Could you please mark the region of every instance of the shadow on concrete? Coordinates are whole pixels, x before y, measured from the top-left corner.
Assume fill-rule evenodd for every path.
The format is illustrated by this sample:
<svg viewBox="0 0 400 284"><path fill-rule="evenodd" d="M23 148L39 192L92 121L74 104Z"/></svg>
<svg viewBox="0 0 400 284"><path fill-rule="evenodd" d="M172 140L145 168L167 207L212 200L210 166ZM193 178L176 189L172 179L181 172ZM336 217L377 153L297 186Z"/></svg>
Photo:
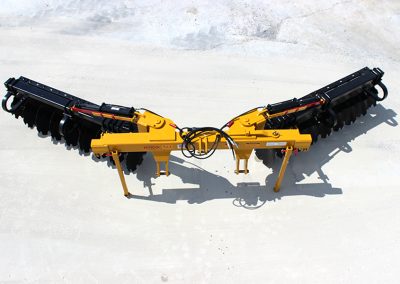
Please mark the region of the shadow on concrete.
<svg viewBox="0 0 400 284"><path fill-rule="evenodd" d="M395 118L397 114L392 109L385 109L382 105L378 105L369 110L366 116L359 117L354 124L345 127L337 133L332 131L331 136L313 145L309 152L299 153L296 157L292 157L282 184L282 190L276 194L272 189L280 169L281 159L273 155L270 149L257 154L259 159L266 165L272 169L272 173L266 177L265 186L258 183L239 183L234 185L225 178L207 171L199 167L193 168L187 168L183 164L188 162L175 156L171 156L170 167L171 173L181 178L183 183L198 184L195 188L165 189L158 195L153 194L151 178L155 178L155 164L152 160L151 155L146 155L145 164L137 170L137 178L143 182L145 187L148 187L150 192L149 196L132 195L131 198L157 202L172 203L182 200L192 203L202 203L206 201L217 199L232 199L233 204L247 209L256 209L262 206L268 201L278 200L285 196L303 195L315 197L323 197L327 195L342 194L342 189L333 187L329 182L329 177L323 173L322 167L340 153L350 153L352 150L350 142L383 123L396 127L398 124ZM322 183L304 184L295 184L316 172Z"/></svg>
<svg viewBox="0 0 400 284"><path fill-rule="evenodd" d="M234 185L225 178L207 171L189 162L171 155L170 167L171 173L181 178L182 183L197 184L196 188L164 189L160 195L153 194L152 186L155 184L151 180L155 178L156 166L151 154L145 154L143 163L138 169L136 173L138 179L143 182L143 186L149 189L149 196L132 195L131 198L158 202L175 203L180 200L184 200L190 203L199 203L216 199L232 199L234 205L250 209L259 208L268 201L278 200L285 196L302 195L317 197L334 194L342 194L342 189L333 187L329 182L329 178L323 171L322 167L340 153L350 153L352 150L350 142L374 128L384 123L397 128L396 113L391 109L387 109L379 104L377 106L369 109L367 115L357 118L354 124L345 127L337 133L333 132L328 138L312 145L309 152L299 153L297 157L292 156L282 184L283 191L276 193L272 190L278 174L282 160L274 155L272 150L257 150L257 158L267 166L272 169L272 173L267 176L264 185L257 183L239 183ZM77 150L80 155L87 156L91 155L92 160L104 163L109 167L116 168L109 158L96 158L93 154L82 152L79 147L66 145L65 140L57 141L52 138L53 144L64 144L67 150ZM314 184L296 184L316 172L322 183ZM125 174L129 174L125 163L122 163ZM51 136L38 133L39 137L43 138ZM196 168L187 168L184 163L192 165Z"/></svg>
<svg viewBox="0 0 400 284"><path fill-rule="evenodd" d="M218 199L232 199L234 205L250 209L255 209L260 207L268 201L280 200L283 196L296 195L308 195L316 197L322 197L328 194L341 194L342 190L338 188L333 188L329 183L315 184L304 184L285 187L282 191L276 193L272 191L272 187L267 187L258 183L248 183L244 182L233 185L228 179L212 173L201 168L189 168L184 165L185 161L175 156L171 156L170 167L172 173L181 178L183 183L194 184L198 184L198 187L173 189L164 189L161 194L154 195L150 186L150 196L145 196L131 195L131 198L137 199L148 200L173 204L180 200L186 201L189 203L202 203L206 201ZM286 178L286 184L290 184L289 178Z"/></svg>

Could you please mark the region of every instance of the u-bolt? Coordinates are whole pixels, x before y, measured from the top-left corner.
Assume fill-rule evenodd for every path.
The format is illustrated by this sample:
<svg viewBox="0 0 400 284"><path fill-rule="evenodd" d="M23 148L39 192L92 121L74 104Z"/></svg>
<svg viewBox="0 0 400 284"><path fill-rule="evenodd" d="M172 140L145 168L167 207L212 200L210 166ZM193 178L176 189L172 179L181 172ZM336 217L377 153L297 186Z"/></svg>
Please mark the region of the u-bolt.
<svg viewBox="0 0 400 284"><path fill-rule="evenodd" d="M378 85L381 88L383 92L383 96L381 97L380 97L376 94L369 90L366 90L368 94L372 96L376 101L380 101L384 100L387 96L388 95L388 91L386 87L382 82L378 82L377 86Z"/></svg>
<svg viewBox="0 0 400 284"><path fill-rule="evenodd" d="M4 111L11 113L13 109L14 108L8 109L7 104L8 101L11 96L13 96L13 93L9 92L7 92L7 94L3 97L2 102L2 107Z"/></svg>

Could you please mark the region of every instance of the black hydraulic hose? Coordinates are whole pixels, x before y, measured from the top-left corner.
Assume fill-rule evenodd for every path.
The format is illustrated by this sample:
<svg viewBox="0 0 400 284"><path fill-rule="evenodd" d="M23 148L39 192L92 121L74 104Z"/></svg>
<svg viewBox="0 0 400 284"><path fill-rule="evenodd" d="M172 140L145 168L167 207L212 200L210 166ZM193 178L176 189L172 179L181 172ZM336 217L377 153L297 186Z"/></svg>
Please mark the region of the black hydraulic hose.
<svg viewBox="0 0 400 284"><path fill-rule="evenodd" d="M234 158L235 158L235 154L233 148L235 146L237 146L233 139L227 133L221 129L213 127L209 127L191 128L186 127L184 128L178 128L180 135L183 140L181 147L181 151L184 156L188 158L206 159L213 155L217 148L220 142L222 137L226 139L228 146L231 150ZM209 151L204 153L196 153L196 148L193 140L209 132L213 132L218 134L214 142L211 146ZM186 134L182 133L186 130L187 132Z"/></svg>

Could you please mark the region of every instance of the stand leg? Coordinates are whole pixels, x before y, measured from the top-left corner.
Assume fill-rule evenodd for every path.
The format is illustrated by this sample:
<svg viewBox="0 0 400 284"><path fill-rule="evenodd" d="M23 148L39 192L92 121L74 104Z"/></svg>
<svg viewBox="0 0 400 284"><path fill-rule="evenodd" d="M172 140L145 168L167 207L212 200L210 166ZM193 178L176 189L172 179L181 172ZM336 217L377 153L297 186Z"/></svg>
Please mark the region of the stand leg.
<svg viewBox="0 0 400 284"><path fill-rule="evenodd" d="M170 172L169 171L169 163L170 151L163 151L159 152L154 152L152 153L155 161L156 163L156 176L158 177L163 174L164 175L169 176ZM165 170L163 173L161 170L161 163L165 163Z"/></svg>
<svg viewBox="0 0 400 284"><path fill-rule="evenodd" d="M293 151L293 147L291 146L286 148L285 154L281 167L277 180L274 187L274 191L277 192L279 191L281 183L283 179L286 169L289 159Z"/></svg>
<svg viewBox="0 0 400 284"><path fill-rule="evenodd" d="M118 153L117 151L113 151L112 154L113 159L117 168L120 180L124 191L124 195L127 197L130 194L128 190L124 176L121 165Z"/></svg>
<svg viewBox="0 0 400 284"><path fill-rule="evenodd" d="M164 164L165 162L165 172L161 172L161 163L163 162L157 161L156 162L156 176L158 177L162 175L160 174L166 174L164 175L168 176L170 175L169 168L169 161L165 161Z"/></svg>
<svg viewBox="0 0 400 284"><path fill-rule="evenodd" d="M169 171L169 161L166 161L165 164L165 175L168 176L169 176L170 172Z"/></svg>
<svg viewBox="0 0 400 284"><path fill-rule="evenodd" d="M238 174L240 173L240 160L237 156L236 159L236 166L235 173Z"/></svg>
<svg viewBox="0 0 400 284"><path fill-rule="evenodd" d="M156 161L156 176L159 177L161 175L160 170L160 162Z"/></svg>
<svg viewBox="0 0 400 284"><path fill-rule="evenodd" d="M245 149L247 150L235 150L236 160L236 166L235 173L237 174L242 173L247 174L249 173L248 166L248 160L250 156L252 151L251 149L249 150ZM242 171L240 168L240 161L243 160L244 162L244 168Z"/></svg>

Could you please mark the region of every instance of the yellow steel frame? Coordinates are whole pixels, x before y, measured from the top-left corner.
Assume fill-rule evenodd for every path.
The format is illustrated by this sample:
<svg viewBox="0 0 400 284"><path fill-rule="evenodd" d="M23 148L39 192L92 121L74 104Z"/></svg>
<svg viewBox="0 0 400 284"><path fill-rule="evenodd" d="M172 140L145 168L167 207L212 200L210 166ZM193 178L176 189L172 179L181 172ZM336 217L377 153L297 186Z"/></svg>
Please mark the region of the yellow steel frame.
<svg viewBox="0 0 400 284"><path fill-rule="evenodd" d="M122 119L132 121L138 125L139 133L103 133L99 139L93 139L91 143L91 147L94 154L99 156L105 154L111 155L115 162L124 192L124 196L129 196L129 192L126 183L119 158L119 153L130 152L151 152L157 164L157 177L164 173L167 177L170 174L168 166L169 159L171 151L180 151L181 149L183 140L177 131L176 127L172 120L163 117L149 111L135 112L134 117ZM285 154L277 180L274 187L274 191L278 192L290 157L294 149L305 151L309 149L312 140L310 134L300 134L297 129L282 129L264 130L264 126L267 119L271 118L265 108L252 110L231 120L225 132L237 143L233 149L236 156L236 166L235 173L248 173L248 161L253 149L284 149ZM216 132L208 132L192 141L196 147L197 151L207 153L211 146L218 138ZM217 146L218 149L229 149L227 142L223 136ZM244 160L244 168L240 170L240 161ZM161 164L165 163L165 171L161 171Z"/></svg>

